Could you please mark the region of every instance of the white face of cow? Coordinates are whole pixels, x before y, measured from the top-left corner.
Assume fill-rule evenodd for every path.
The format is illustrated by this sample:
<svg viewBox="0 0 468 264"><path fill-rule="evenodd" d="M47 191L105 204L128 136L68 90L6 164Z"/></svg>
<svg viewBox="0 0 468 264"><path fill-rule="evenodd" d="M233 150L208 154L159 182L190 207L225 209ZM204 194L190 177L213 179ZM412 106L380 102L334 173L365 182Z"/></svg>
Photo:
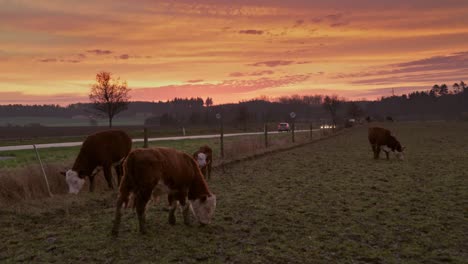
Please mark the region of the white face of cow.
<svg viewBox="0 0 468 264"><path fill-rule="evenodd" d="M77 172L72 170L68 170L65 175L67 184L68 184L69 189L69 193L76 194L80 191L83 186L85 182L85 180L80 178L79 177Z"/></svg>
<svg viewBox="0 0 468 264"><path fill-rule="evenodd" d="M400 160L404 160L404 155L403 151L400 152L396 151L395 153L396 157Z"/></svg>
<svg viewBox="0 0 468 264"><path fill-rule="evenodd" d="M191 201L193 210L198 221L202 224L209 224L214 215L215 210L216 206L216 197L215 195L211 195L205 199L198 199Z"/></svg>
<svg viewBox="0 0 468 264"><path fill-rule="evenodd" d="M202 168L206 166L207 164L207 155L203 153L198 153L197 158L197 162L200 168Z"/></svg>

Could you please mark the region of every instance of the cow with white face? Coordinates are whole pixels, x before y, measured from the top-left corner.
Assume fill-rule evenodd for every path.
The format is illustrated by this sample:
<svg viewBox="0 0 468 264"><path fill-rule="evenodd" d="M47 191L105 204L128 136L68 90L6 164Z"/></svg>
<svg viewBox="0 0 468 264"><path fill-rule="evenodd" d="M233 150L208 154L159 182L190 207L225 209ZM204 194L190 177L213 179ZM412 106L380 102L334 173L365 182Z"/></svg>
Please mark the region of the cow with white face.
<svg viewBox="0 0 468 264"><path fill-rule="evenodd" d="M193 152L193 157L197 162L201 171L205 177L205 178L210 179L211 177L212 161L212 157L213 153L211 148L205 145L206 146L201 146L194 154Z"/></svg>
<svg viewBox="0 0 468 264"><path fill-rule="evenodd" d="M69 187L69 193L77 194L82 189L86 177L88 177L90 181L90 191L94 191L94 177L102 168L106 180L110 189L113 189L112 176L111 170L113 166L117 172L118 184L123 173L122 168L122 162L131 150L132 142L131 138L124 131L118 130L107 130L88 136L83 143L72 168L66 172L62 172Z"/></svg>
<svg viewBox="0 0 468 264"><path fill-rule="evenodd" d="M131 202L131 194L136 194L133 202L138 216L140 230L141 234L146 232L145 223L145 213L147 204L151 198L159 195L163 193L167 193L169 205L169 224L174 225L176 222L175 212L179 203L183 210L184 223L188 225L192 224L191 217L194 215L199 224L204 225L209 224L213 218L216 205L216 196L209 191L207 184L196 161L190 156L185 153L173 149L165 148L149 148L132 150L126 159L124 165L124 169L125 173L119 188L119 194L116 205L116 210L112 234L116 236L118 233L121 217L121 208Z"/></svg>
<svg viewBox="0 0 468 264"><path fill-rule="evenodd" d="M381 150L386 154L386 158L388 161L390 152L394 152L399 160L403 160L404 156L403 152L405 148L400 143L394 136L392 136L390 131L386 129L378 127L372 127L368 129L368 138L374 153L374 159L379 159L379 155Z"/></svg>

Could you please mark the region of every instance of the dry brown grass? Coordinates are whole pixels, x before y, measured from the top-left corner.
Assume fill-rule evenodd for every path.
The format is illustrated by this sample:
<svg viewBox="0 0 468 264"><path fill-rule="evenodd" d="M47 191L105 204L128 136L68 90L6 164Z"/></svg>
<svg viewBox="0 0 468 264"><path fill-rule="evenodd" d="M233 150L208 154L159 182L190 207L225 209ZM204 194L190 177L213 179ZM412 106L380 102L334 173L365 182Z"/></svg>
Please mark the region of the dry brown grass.
<svg viewBox="0 0 468 264"><path fill-rule="evenodd" d="M40 165L35 164L24 167L6 170L2 170L0 176L0 205L6 205L25 200L31 200L49 197L46 184ZM50 188L53 195L61 194L65 194L69 191L63 175L59 173L68 167L66 165L54 163L50 163L43 166L46 173ZM103 175L97 175L95 180L96 184L96 189L98 190L107 188ZM88 190L88 183L86 183L82 190Z"/></svg>

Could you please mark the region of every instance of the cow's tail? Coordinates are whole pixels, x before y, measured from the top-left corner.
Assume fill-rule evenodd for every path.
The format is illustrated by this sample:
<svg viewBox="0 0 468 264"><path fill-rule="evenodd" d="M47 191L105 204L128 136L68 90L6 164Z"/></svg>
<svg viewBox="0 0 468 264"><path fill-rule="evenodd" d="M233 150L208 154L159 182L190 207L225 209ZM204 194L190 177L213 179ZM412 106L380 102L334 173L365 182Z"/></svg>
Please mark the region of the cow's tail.
<svg viewBox="0 0 468 264"><path fill-rule="evenodd" d="M134 157L135 156L130 153L127 157L123 162L123 174L122 181L119 187L119 197L117 201L117 207L123 207L121 206L129 207L129 203L131 194L133 190L133 180L135 176L135 173L133 172L134 164Z"/></svg>

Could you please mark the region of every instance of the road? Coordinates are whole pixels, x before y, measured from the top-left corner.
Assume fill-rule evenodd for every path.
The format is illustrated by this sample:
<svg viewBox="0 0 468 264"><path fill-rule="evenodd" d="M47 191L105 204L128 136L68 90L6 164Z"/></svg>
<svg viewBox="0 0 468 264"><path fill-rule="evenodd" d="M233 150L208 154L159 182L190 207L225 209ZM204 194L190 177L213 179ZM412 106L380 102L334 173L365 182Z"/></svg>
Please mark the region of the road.
<svg viewBox="0 0 468 264"><path fill-rule="evenodd" d="M204 135L184 136L168 137L148 138L148 142L161 141L175 140L196 139L200 139L215 138L220 137L220 134L212 134L210 135ZM64 142L62 143L54 143L40 144L36 144L36 148L40 149L49 148L56 148L69 147L80 146L83 142ZM7 151L24 150L33 149L33 145L18 145L14 146L6 146L0 147L0 151ZM224 137L249 136L247 135L261 135L265 132L251 132L249 133L234 133L224 134ZM295 133L301 133L308 132L311 130L296 130ZM132 142L143 142L145 139L133 139ZM275 131L271 131L267 134L277 134L280 132ZM315 129L312 131L318 131L321 129Z"/></svg>

